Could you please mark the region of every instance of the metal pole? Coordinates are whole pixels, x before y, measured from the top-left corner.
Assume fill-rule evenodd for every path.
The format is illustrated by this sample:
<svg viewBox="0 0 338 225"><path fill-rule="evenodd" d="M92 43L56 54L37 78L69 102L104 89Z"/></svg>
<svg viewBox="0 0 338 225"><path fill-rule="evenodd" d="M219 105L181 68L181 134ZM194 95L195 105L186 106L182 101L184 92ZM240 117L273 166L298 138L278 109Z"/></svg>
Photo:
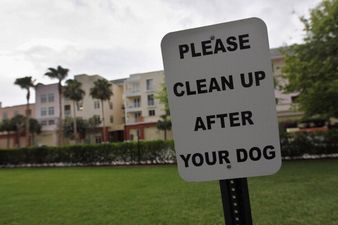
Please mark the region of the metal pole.
<svg viewBox="0 0 338 225"><path fill-rule="evenodd" d="M250 204L248 188L247 182L247 178L238 178L240 179L219 180L221 193L225 223L227 225L252 225L252 221Z"/></svg>

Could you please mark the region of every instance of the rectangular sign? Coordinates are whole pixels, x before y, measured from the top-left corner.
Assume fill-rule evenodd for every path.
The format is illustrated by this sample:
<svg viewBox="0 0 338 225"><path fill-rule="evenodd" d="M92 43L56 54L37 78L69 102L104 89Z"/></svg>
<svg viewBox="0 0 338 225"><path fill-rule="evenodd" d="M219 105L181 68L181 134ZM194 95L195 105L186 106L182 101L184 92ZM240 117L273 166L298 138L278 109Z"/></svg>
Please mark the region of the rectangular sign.
<svg viewBox="0 0 338 225"><path fill-rule="evenodd" d="M243 20L169 33L163 39L161 44L165 75L169 101L178 167L181 177L188 181L206 181L267 175L272 174L279 170L281 164L280 145L274 92L272 68L266 26L264 22L256 17Z"/></svg>

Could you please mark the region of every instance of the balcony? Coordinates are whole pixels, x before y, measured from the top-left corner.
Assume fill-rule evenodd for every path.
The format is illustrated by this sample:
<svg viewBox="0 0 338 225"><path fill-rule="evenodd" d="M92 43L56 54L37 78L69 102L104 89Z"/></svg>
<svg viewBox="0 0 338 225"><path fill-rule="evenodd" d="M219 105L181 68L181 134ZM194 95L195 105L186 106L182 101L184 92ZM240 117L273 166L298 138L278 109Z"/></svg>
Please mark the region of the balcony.
<svg viewBox="0 0 338 225"><path fill-rule="evenodd" d="M126 112L135 112L142 111L141 106L139 105L127 105L127 107L125 109Z"/></svg>
<svg viewBox="0 0 338 225"><path fill-rule="evenodd" d="M136 97L141 95L141 91L138 89L136 90L126 90L125 94L124 92L125 97Z"/></svg>

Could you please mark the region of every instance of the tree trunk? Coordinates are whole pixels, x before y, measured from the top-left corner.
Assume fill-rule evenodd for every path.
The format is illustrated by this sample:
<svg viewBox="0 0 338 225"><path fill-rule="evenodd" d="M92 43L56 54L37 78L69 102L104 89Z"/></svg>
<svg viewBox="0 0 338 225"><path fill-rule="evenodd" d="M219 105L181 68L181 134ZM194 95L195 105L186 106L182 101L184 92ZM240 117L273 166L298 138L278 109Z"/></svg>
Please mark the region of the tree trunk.
<svg viewBox="0 0 338 225"><path fill-rule="evenodd" d="M62 109L63 111L62 102L62 87L61 82L60 80L58 84L59 100L59 121L58 138L58 144L59 146L63 145L63 128Z"/></svg>
<svg viewBox="0 0 338 225"><path fill-rule="evenodd" d="M164 129L164 139L166 142L167 138L167 129Z"/></svg>
<svg viewBox="0 0 338 225"><path fill-rule="evenodd" d="M75 142L77 145L78 141L78 137L77 126L76 114L75 101L73 101L73 114L74 124L73 122L74 136Z"/></svg>
<svg viewBox="0 0 338 225"><path fill-rule="evenodd" d="M30 133L30 114L29 99L29 93L28 91L27 97L26 112L26 129L25 133L26 131L25 137L26 135L26 144L28 148L31 144Z"/></svg>
<svg viewBox="0 0 338 225"><path fill-rule="evenodd" d="M104 110L103 104L103 100L101 100L102 117L102 131L103 139L102 137L103 142L106 142L106 138L105 127Z"/></svg>
<svg viewBox="0 0 338 225"><path fill-rule="evenodd" d="M7 149L11 148L10 147L10 131L7 131Z"/></svg>

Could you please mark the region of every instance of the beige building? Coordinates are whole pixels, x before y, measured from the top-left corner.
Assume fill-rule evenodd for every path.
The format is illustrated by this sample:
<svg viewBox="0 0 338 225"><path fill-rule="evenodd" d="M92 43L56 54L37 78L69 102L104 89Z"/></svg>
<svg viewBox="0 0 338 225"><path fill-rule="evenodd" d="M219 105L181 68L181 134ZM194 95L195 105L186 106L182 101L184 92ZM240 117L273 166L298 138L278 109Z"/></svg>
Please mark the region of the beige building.
<svg viewBox="0 0 338 225"><path fill-rule="evenodd" d="M296 106L294 103L298 96L298 93L285 93L281 90L281 86L283 86L287 82L282 76L282 69L285 63L282 55L279 49L271 49L270 52L271 52L271 56L273 73L275 81L275 85L276 107L278 119L281 122L291 121L295 121L299 120L303 116L303 112L301 112L297 111Z"/></svg>
<svg viewBox="0 0 338 225"><path fill-rule="evenodd" d="M161 117L164 113L164 106L160 104L159 100L156 97L157 93L161 90L161 86L164 82L164 71L155 71L153 72L133 74L125 80L124 85L125 122L125 127L124 134L125 140L155 140L164 138L164 131L159 130L156 126ZM170 131L167 137L171 139L172 136Z"/></svg>
<svg viewBox="0 0 338 225"><path fill-rule="evenodd" d="M94 86L94 82L99 79L106 79L98 75L90 75L82 74L74 76L74 79L78 81L82 84L82 88L85 92L83 100L76 104L75 109L71 100L65 98L63 103L63 107L64 111L63 116L64 118L69 117L73 117L74 110L76 110L76 117L81 118L87 120L95 116L100 119L101 123L98 125L97 129L94 129L88 133L85 141L88 143L102 143L102 128L103 124L102 115L102 107L104 108L104 120L106 132L106 140L113 141L123 141L124 117L122 96L123 94L123 85L119 81L112 82L112 89L113 95L109 101L104 101L102 106L100 99L93 99L90 94L90 89Z"/></svg>
<svg viewBox="0 0 338 225"><path fill-rule="evenodd" d="M3 132L0 132L0 148L8 148L23 147L27 145L27 140L24 133L18 134L17 133L13 131L9 132L5 131L1 131ZM17 115L21 115L25 116L26 114L26 104L13 106L6 107L2 107L2 105L0 101L0 109L1 123L5 120L9 120L13 118L13 117ZM30 109L30 113L34 118L35 116L35 104L29 104Z"/></svg>
<svg viewBox="0 0 338 225"><path fill-rule="evenodd" d="M39 122L42 126L42 131L36 139L36 144L39 146L43 145L54 146L58 144L58 136L59 110L59 101L58 84L50 84L44 85L46 84L39 83L35 89L36 94L35 105L36 103L35 117Z"/></svg>

